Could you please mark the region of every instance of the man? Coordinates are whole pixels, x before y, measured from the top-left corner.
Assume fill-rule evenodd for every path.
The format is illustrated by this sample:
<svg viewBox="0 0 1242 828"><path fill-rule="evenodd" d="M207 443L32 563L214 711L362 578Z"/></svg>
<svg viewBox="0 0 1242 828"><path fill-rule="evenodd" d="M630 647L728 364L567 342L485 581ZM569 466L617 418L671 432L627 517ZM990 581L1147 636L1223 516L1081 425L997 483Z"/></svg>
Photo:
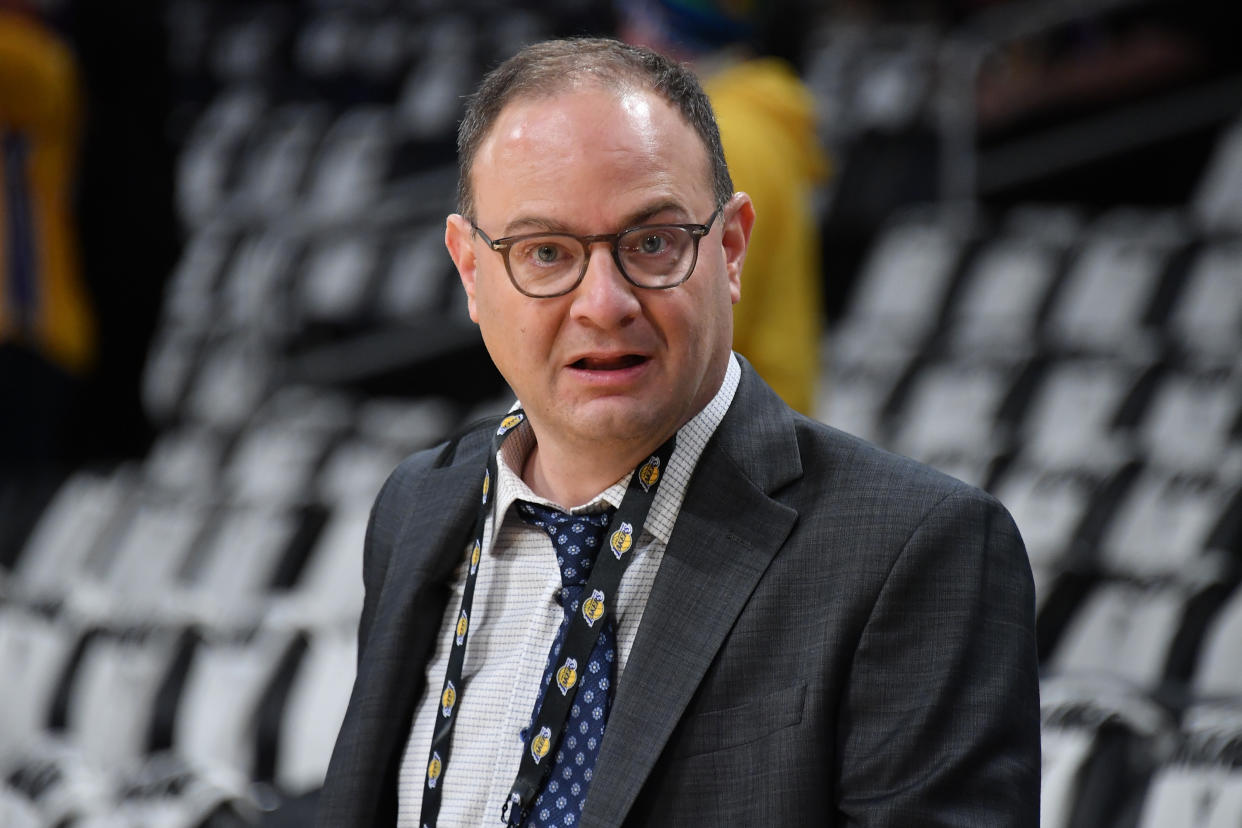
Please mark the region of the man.
<svg viewBox="0 0 1242 828"><path fill-rule="evenodd" d="M377 498L367 536L357 679L320 802L320 825L527 825L1036 825L1039 781L1038 695L1030 570L1017 531L1003 508L987 495L906 459L898 458L792 412L730 348L731 321L754 212L747 195L733 192L710 107L691 73L653 53L611 41L573 39L531 46L489 74L470 101L459 134L459 213L448 218L446 240L489 353L518 396L520 411L402 463ZM584 586L559 567L591 545L602 546Z"/></svg>

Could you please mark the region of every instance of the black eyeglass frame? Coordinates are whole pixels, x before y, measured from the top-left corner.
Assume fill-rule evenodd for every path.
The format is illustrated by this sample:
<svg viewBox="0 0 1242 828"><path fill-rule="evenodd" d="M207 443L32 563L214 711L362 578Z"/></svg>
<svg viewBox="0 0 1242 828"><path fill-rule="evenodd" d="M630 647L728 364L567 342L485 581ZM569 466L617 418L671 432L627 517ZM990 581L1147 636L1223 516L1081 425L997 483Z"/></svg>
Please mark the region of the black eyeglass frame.
<svg viewBox="0 0 1242 828"><path fill-rule="evenodd" d="M614 233L577 236L568 233L542 232L514 235L493 240L471 219L470 224L474 231L479 234L488 246L502 256L508 276L515 289L524 295L533 298L555 298L566 295L576 289L582 282L590 263L590 247L596 243L605 242L609 244L612 258L622 276L633 286L647 290L667 290L685 283L693 273L696 266L700 240L708 234L716 219L725 208L721 204L711 215L706 223L700 224L691 223L683 224L670 223L635 225ZM658 230L672 228L680 229L689 232L693 238L690 263L685 275L675 282L656 286L640 284L629 275L620 259L619 240L622 236L642 230ZM510 250L514 244L529 239L544 237L572 238L581 244L585 252L580 272L572 284L565 289L552 294L534 294L524 289L514 277L510 263Z"/></svg>

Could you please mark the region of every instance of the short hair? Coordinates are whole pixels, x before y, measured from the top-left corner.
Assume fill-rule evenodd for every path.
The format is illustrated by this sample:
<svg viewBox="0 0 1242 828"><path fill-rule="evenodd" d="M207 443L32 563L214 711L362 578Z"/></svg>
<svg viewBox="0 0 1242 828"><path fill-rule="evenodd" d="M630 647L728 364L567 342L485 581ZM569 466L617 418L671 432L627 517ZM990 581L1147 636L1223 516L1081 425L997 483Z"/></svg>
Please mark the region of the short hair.
<svg viewBox="0 0 1242 828"><path fill-rule="evenodd" d="M604 38L569 38L540 42L527 47L488 72L474 93L468 97L465 114L459 126L457 140L459 168L457 212L471 219L475 208L471 172L479 148L507 103L524 96L545 97L588 82L619 90L636 84L658 94L679 111L701 139L708 153L712 189L718 206L722 206L733 196L733 185L726 163L718 127L711 104L698 79L689 68L647 48Z"/></svg>

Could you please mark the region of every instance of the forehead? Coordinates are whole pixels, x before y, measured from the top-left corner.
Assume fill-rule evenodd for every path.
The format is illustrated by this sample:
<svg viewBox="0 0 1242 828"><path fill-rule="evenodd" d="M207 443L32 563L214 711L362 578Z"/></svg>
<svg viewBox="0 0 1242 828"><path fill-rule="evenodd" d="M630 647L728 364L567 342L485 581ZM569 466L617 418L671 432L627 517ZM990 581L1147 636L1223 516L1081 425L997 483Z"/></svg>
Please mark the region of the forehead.
<svg viewBox="0 0 1242 828"><path fill-rule="evenodd" d="M479 149L471 172L479 220L510 220L515 214L536 216L578 227L610 221L610 217L655 201L679 205L686 211L699 211L711 203L710 161L704 143L683 116L660 95L647 89L583 85L549 94L520 97L506 104Z"/></svg>

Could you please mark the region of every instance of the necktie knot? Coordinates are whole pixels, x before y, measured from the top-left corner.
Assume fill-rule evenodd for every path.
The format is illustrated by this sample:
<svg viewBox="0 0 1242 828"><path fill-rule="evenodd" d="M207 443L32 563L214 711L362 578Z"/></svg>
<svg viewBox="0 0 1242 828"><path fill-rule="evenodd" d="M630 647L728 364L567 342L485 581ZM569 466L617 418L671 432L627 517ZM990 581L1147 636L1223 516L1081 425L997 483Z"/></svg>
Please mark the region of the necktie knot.
<svg viewBox="0 0 1242 828"><path fill-rule="evenodd" d="M564 588L585 586L613 512L612 508L600 513L572 515L551 507L519 500L516 505L518 515L522 520L547 532L555 549Z"/></svg>

